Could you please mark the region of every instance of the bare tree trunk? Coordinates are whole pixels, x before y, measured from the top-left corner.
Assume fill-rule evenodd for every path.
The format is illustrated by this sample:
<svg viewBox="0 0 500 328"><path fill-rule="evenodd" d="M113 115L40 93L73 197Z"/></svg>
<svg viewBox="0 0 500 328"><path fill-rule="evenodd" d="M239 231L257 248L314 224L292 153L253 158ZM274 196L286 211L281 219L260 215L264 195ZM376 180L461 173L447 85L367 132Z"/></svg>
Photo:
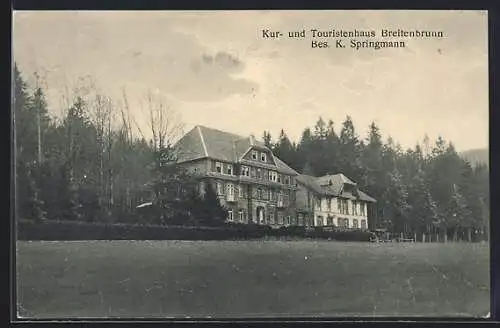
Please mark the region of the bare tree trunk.
<svg viewBox="0 0 500 328"><path fill-rule="evenodd" d="M41 133L41 126L40 109L38 105L37 108L37 141L38 159L38 163L41 164L42 162L42 152Z"/></svg>

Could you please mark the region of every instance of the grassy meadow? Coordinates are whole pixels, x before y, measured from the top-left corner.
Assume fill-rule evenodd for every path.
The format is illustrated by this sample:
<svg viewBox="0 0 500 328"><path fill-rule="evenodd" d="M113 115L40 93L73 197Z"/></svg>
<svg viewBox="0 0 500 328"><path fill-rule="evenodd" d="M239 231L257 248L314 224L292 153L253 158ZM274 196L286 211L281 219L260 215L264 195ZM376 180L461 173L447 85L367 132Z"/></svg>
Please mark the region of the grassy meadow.
<svg viewBox="0 0 500 328"><path fill-rule="evenodd" d="M318 241L108 241L36 242L17 241L18 316L34 318L79 318L124 317L164 318L179 317L280 317L365 316L482 316L490 311L489 244L450 243L446 244L396 243L383 244Z"/></svg>

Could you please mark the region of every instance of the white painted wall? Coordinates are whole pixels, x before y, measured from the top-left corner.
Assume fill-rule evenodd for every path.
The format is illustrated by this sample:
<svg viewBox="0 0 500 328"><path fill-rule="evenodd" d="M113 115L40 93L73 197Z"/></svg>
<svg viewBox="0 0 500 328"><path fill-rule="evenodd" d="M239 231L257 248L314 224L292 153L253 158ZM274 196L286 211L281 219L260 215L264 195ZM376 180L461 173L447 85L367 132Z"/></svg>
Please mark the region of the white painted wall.
<svg viewBox="0 0 500 328"><path fill-rule="evenodd" d="M338 227L338 218L349 219L349 228L353 227L354 218L358 220L358 227L361 228L361 221L366 219L366 228L368 228L368 219L367 202L357 201L356 205L357 215L354 215L354 202L348 198L347 202L349 211L349 214L341 214L338 206L338 202L336 197L331 198L331 208L328 207L328 197L321 197L323 198L317 199L317 203L314 209L314 213L315 223L316 226L320 225L325 226L327 225L327 217L331 215L334 219L334 225ZM322 224L318 224L318 218L322 216ZM364 207L364 215L361 215L361 207Z"/></svg>

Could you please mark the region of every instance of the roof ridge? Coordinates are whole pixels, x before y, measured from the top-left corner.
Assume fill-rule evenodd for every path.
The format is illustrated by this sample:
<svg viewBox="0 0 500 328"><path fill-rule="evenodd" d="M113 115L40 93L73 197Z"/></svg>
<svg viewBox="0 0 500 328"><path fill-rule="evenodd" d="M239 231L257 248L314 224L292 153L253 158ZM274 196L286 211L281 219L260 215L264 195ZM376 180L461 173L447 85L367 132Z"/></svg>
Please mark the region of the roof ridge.
<svg viewBox="0 0 500 328"><path fill-rule="evenodd" d="M202 126L198 125L196 127L199 133L199 134L202 144L204 151L206 157L208 157L208 152L207 148L202 131L201 132L201 127Z"/></svg>
<svg viewBox="0 0 500 328"><path fill-rule="evenodd" d="M203 125L196 125L200 128L203 128L209 130L215 131L221 133L228 134L226 135L231 135L235 137L237 137L241 139L245 139L246 137L243 136L238 134L221 130L216 128L210 127Z"/></svg>

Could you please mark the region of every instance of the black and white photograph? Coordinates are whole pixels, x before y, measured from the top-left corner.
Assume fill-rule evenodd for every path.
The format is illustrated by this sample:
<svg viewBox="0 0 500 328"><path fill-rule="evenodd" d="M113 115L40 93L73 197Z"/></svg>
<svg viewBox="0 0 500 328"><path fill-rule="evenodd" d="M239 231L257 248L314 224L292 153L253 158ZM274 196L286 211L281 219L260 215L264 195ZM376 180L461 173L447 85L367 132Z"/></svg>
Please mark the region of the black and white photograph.
<svg viewBox="0 0 500 328"><path fill-rule="evenodd" d="M13 196L15 216L15 304L19 320L116 319L164 319L423 318L488 318L490 314L490 251L488 11L329 10L153 11L81 11L14 11L12 18L12 56Z"/></svg>

